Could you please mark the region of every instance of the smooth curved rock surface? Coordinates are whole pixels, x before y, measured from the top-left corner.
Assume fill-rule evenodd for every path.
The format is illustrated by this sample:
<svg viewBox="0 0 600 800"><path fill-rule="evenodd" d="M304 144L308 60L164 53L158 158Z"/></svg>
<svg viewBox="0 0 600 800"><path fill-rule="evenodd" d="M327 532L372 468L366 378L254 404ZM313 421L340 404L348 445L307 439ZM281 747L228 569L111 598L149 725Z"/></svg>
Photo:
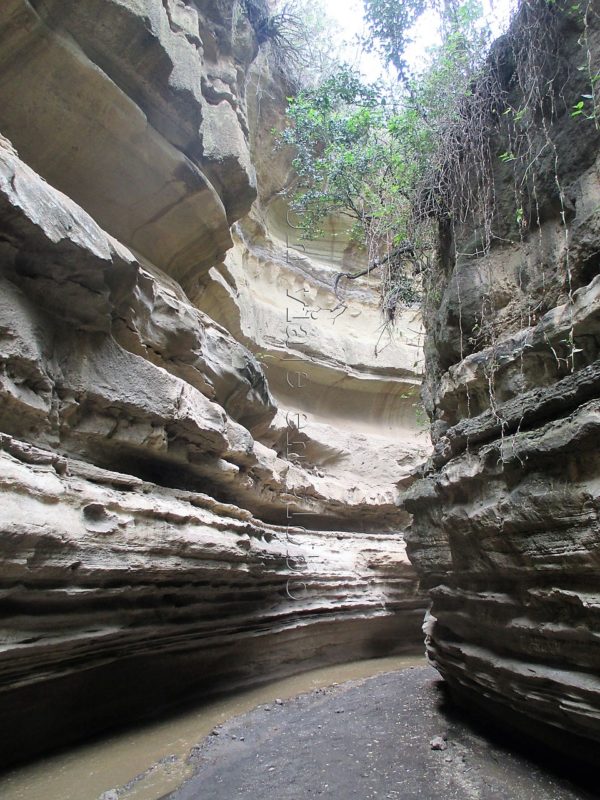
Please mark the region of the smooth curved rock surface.
<svg viewBox="0 0 600 800"><path fill-rule="evenodd" d="M332 291L338 266L334 258L328 263L320 262L318 253L309 257L270 233L268 218L258 219L255 215L234 227L234 245L223 266L210 271L210 280L197 298L198 305L225 326L259 358L279 406L307 417L311 423L326 425L361 435L395 441L414 454L414 464L422 461L428 450L427 431L420 417L419 389L423 370L421 320L417 310L406 310L394 332L384 331L379 308L376 280L362 281L345 289L341 301Z"/></svg>
<svg viewBox="0 0 600 800"><path fill-rule="evenodd" d="M255 195L255 176L248 149L243 90L238 84L237 62L221 52L221 46L236 50L242 70L249 65L255 52L249 24L240 16L238 31L225 4L209 4L203 16L195 6L175 0L76 2L35 2L8 0L0 11L0 128L32 168L88 211L102 227L176 278L200 272L222 257L231 244L228 225L248 210Z"/></svg>
<svg viewBox="0 0 600 800"><path fill-rule="evenodd" d="M397 506L400 493L427 451L415 414L421 371L419 319L403 341L381 341L375 288L366 282L348 291L347 309L333 326L333 277L340 264L362 257L331 240L309 258L298 253L288 260L280 233L280 199L290 165L283 153L274 171L266 160L270 131L286 97L281 76L273 75L239 3L172 0L7 0L0 9L0 254L0 483L3 629L0 634L0 705L3 764L80 739L104 728L153 713L186 696L237 686L323 664L420 648L424 600L402 538L409 516ZM294 288L324 307L302 345L294 346L286 330L288 290ZM261 108L257 80L272 88L274 100ZM304 388L289 383L288 358L307 382Z"/></svg>

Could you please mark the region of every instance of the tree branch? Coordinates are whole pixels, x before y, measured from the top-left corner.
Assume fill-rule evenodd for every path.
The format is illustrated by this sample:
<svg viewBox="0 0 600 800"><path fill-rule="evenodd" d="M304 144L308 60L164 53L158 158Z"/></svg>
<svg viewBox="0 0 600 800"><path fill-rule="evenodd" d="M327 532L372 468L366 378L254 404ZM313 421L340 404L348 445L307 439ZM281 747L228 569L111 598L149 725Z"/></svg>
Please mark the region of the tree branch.
<svg viewBox="0 0 600 800"><path fill-rule="evenodd" d="M336 274L334 281L333 288L335 296L340 300L338 293L339 284L343 277L349 280L355 280L368 274L372 271L384 265L395 258L405 255L414 255L414 250L413 246L410 242L406 242L387 254L382 258L374 260L363 270L356 273L342 272Z"/></svg>

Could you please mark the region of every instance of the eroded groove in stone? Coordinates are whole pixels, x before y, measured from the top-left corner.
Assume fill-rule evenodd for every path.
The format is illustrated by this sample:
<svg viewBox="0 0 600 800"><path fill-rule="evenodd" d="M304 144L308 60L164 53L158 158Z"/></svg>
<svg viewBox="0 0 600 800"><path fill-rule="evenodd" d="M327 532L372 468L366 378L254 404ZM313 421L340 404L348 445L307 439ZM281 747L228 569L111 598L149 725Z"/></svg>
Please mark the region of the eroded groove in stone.
<svg viewBox="0 0 600 800"><path fill-rule="evenodd" d="M375 359L380 324L377 293L366 281L350 289L346 313L337 320L331 287L335 270L357 258L348 241L331 235L313 254L286 238L279 195L289 176L289 155L273 154L271 128L281 122L288 91L280 75L271 73L244 14L231 15L231 4L151 0L74 0L70 2L7 0L0 9L0 424L1 577L0 694L3 763L77 740L113 724L150 715L191 694L230 688L325 664L420 648L425 599L406 555L403 533L410 517L398 507L399 496L430 449L414 415L422 372L420 317L414 311L403 321L406 346L390 341ZM287 329L290 294L321 310L303 342L292 342ZM287 380L290 358L309 385L304 394Z"/></svg>

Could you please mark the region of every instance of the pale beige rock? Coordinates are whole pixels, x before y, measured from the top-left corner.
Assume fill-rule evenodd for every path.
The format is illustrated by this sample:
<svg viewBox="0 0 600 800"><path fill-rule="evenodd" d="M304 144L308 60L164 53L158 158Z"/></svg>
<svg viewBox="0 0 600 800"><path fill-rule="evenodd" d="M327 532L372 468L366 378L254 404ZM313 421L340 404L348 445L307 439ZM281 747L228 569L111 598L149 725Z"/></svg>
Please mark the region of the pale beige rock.
<svg viewBox="0 0 600 800"><path fill-rule="evenodd" d="M348 289L344 311L332 290L338 262L327 263L320 252L313 260L274 237L259 218L260 207L234 229L235 245L221 270L212 269L204 289L195 298L199 306L229 330L260 358L280 413L262 440L280 456L275 462L261 447L254 450L271 464L265 472L261 465L262 486L255 481L252 490L263 506L246 499L255 512L270 520L284 489L283 472L293 493L306 499L298 510L314 514L315 524L326 525L327 513L354 529L375 530L403 529L409 519L396 509L401 486L412 481L411 471L424 460L429 450L425 426L419 416L418 389L421 377L421 323L417 311L407 311L391 339L382 336L376 284L362 282Z"/></svg>
<svg viewBox="0 0 600 800"><path fill-rule="evenodd" d="M247 210L254 196L255 175L249 159L242 90L235 82L236 70L221 63L217 39L228 26L214 6L204 18L194 8L173 0L165 5L158 0L131 2L112 0L29 3L24 0L7 0L0 11L0 126L27 163L94 216L104 229L178 278L193 271L195 275L222 258L230 243L227 214L234 220ZM228 79L236 98L234 110L226 101L213 106L210 86ZM241 30L231 35L246 41L241 60L248 64L253 55L250 33L241 20ZM218 173L221 198L204 170ZM220 140L213 132L221 123L230 132ZM210 144L205 154L202 143L204 123Z"/></svg>
<svg viewBox="0 0 600 800"><path fill-rule="evenodd" d="M155 704L171 701L193 689L197 692L249 683L261 674L280 675L316 664L375 656L378 652L413 648L423 608L416 578L407 558L403 541L394 534L355 534L271 526L203 494L167 489L47 453L4 436L0 437L0 493L5 520L0 545L3 567L0 595L10 612L4 617L0 656L3 759L48 747L43 737L51 730L61 741L73 741L80 725L87 730L114 722L113 704L123 714L141 713L147 706L150 680ZM31 728L18 723L25 708L34 702L37 725ZM74 696L82 696L80 708L69 703ZM107 680L111 687L111 702L107 704Z"/></svg>
<svg viewBox="0 0 600 800"><path fill-rule="evenodd" d="M272 391L281 406L313 415L316 420L398 440L412 441L423 429L418 417L419 400L418 393L422 369L421 324L417 311L407 311L391 338L382 328L375 280L372 286L350 287L343 308L332 291L337 265L319 263L271 238L264 228L251 221L235 231L236 244L221 271L211 270L209 283L197 299L198 305L230 330L261 358Z"/></svg>
<svg viewBox="0 0 600 800"><path fill-rule="evenodd" d="M0 149L0 210L8 240L4 243L6 276L11 280L3 295L5 319L12 321L5 337L4 357L15 363L26 357L40 389L49 391L50 353L51 342L59 350L66 350L53 377L63 393L85 392L90 375L74 379L72 362L79 369L105 373L98 387L104 386L107 405L119 403L119 385L123 387L122 405L130 407L156 404L157 383L164 385L163 409L170 393L180 394L185 386L188 397L195 395L198 406L209 409L215 399L233 416L251 426L266 427L275 411L260 367L252 355L222 328L190 305L180 288L154 268L142 266L130 252L100 229L96 223L70 200L44 182L7 149ZM64 323L87 331L73 345ZM28 393L34 408L40 403L35 389ZM157 408L147 415L159 418L162 412ZM137 387L130 385L138 371L140 375ZM51 400L46 396L46 414Z"/></svg>
<svg viewBox="0 0 600 800"><path fill-rule="evenodd" d="M364 256L334 232L310 254L286 253L280 192L289 170L289 154L277 154L277 169L269 167L270 124L281 117L286 94L279 77L271 75L239 3L168 0L7 0L0 9L0 130L0 208L0 497L3 511L1 596L7 611L0 636L0 704L3 760L23 757L159 710L186 695L237 686L321 664L418 648L424 602L401 535L409 516L397 507L400 492L428 450L415 414L422 368L419 315L409 313L395 342L380 337L376 290L368 281L348 289L347 309L336 320L331 286L335 269L357 265ZM321 308L303 344L291 343L285 318L291 289ZM293 357L313 387L303 396L290 384L286 364ZM264 116L258 82L274 93ZM258 188L261 198L246 217Z"/></svg>

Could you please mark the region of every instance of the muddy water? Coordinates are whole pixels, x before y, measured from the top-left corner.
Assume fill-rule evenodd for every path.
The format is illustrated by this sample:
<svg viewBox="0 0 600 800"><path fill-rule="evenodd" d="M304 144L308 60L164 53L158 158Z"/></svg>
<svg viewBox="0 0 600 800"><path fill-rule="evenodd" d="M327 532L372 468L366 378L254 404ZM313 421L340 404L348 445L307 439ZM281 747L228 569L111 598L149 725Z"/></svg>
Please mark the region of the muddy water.
<svg viewBox="0 0 600 800"><path fill-rule="evenodd" d="M118 790L118 800L157 800L180 785L192 772L186 761L191 748L220 724L233 717L246 713L258 705L292 697L318 688L424 664L423 658L400 656L359 662L315 670L195 706L185 712L89 743L0 776L0 799L5 800L97 800L112 789Z"/></svg>

